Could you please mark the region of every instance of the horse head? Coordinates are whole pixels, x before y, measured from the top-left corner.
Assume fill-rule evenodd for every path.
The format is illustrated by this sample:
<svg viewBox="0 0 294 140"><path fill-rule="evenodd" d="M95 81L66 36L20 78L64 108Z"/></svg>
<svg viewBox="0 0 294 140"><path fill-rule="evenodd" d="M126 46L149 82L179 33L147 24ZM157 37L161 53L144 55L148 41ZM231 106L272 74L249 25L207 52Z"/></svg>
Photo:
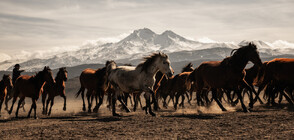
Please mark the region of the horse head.
<svg viewBox="0 0 294 140"><path fill-rule="evenodd" d="M172 76L174 72L170 64L170 60L168 59L168 55L167 55L163 53L159 52L158 54L158 58L155 62L155 65L158 67L159 71L163 73L169 77L171 77Z"/></svg>
<svg viewBox="0 0 294 140"><path fill-rule="evenodd" d="M3 77L4 85L8 87L10 89L12 89L13 86L11 77L9 76L11 75L4 74Z"/></svg>
<svg viewBox="0 0 294 140"><path fill-rule="evenodd" d="M66 69L66 67L61 67L63 68L59 68L59 71L57 75L64 81L67 81L67 77L68 73Z"/></svg>
<svg viewBox="0 0 294 140"><path fill-rule="evenodd" d="M117 66L116 62L112 60L108 61L107 61L105 65L106 69L106 74L108 75L111 71L112 70L116 68Z"/></svg>
<svg viewBox="0 0 294 140"><path fill-rule="evenodd" d="M55 81L53 77L52 70L48 67L50 66L45 66L42 72L43 76L43 79L47 82L53 84L55 83Z"/></svg>

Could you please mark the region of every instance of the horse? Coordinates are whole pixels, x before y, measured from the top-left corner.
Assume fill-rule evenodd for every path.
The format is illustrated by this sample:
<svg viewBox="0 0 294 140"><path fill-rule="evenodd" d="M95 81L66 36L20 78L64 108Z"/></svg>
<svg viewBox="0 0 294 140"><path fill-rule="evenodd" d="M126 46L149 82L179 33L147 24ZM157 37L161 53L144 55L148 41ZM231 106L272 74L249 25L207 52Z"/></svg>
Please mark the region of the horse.
<svg viewBox="0 0 294 140"><path fill-rule="evenodd" d="M227 89L236 89L238 97L240 101L244 112L249 112L243 102L241 94L240 86L244 87L250 90L255 92L255 90L251 88L245 80L245 67L249 61L253 62L256 65L261 66L262 64L256 45L250 42L246 46L242 46L239 48L232 51L231 56L227 57L221 61L212 61L204 62L197 68L191 73L188 79L192 81L196 82L196 88L197 94L201 92L204 87L209 87L211 90L213 99L217 102L218 106L223 110L221 111L226 111L226 110L221 103L217 98L216 94L218 88Z"/></svg>
<svg viewBox="0 0 294 140"><path fill-rule="evenodd" d="M67 75L68 73L65 67L61 67L63 68L59 68L59 70L55 78L56 83L53 84L47 83L46 82L43 88L42 98L43 110L43 114L46 115L46 114L49 116L51 114L51 110L54 103L54 97L59 95L60 96L64 99L64 105L63 110L66 111L66 104L65 87L65 83L67 80ZM49 104L51 102L50 108L48 113L47 113ZM45 103L47 96L48 94L48 98L46 103L46 107L45 108Z"/></svg>
<svg viewBox="0 0 294 140"><path fill-rule="evenodd" d="M19 99L20 97L18 104L17 109L15 114L17 119L20 105L24 101L25 97L29 97L32 98L32 105L28 113L28 116L27 116L29 119L32 109L34 109L34 117L36 120L36 109L37 107L36 102L43 91L43 88L44 84L48 82L48 84L54 84L55 82L55 80L53 78L51 69L49 67L45 66L43 70L37 73L36 75L32 76L25 75L21 76L16 80L13 90L13 99L11 107L8 113L11 114L13 109L14 104L19 96Z"/></svg>
<svg viewBox="0 0 294 140"><path fill-rule="evenodd" d="M111 60L107 67L108 78L109 82L114 86L115 92L112 96L112 115L115 116L120 116L120 115L116 113L115 107L116 99L117 101L117 96L123 92L129 93L136 92L145 92L146 106L145 111L147 115L148 113L148 108L149 110L150 115L155 116L155 113L152 112L150 100L150 95L152 95L152 98L156 100L155 95L153 88L155 81L155 76L158 71L160 71L170 77L172 76L174 72L170 65L170 62L167 55L163 53L159 52L160 53L154 53L144 58L144 62L141 63L135 67L129 66L117 66L115 62ZM125 106L125 104L122 105Z"/></svg>
<svg viewBox="0 0 294 140"><path fill-rule="evenodd" d="M11 75L8 75L4 74L2 80L0 82L0 116L1 118L1 113L2 105L7 94L7 89L12 89L13 86L11 77L9 76Z"/></svg>
<svg viewBox="0 0 294 140"><path fill-rule="evenodd" d="M96 70L88 68L88 69L83 70L80 76L80 84L81 86L79 90L76 95L77 98L80 94L81 94L83 102L83 111L86 111L86 108L84 98L84 92L86 88L87 90L87 94L86 94L88 102L88 111L90 114L91 110L93 97L95 96L96 100L96 105L93 110L94 112L98 112L99 107L100 107L103 102L104 94L105 94L109 84L108 85L107 78L106 67L104 67ZM97 95L99 98L99 103L97 103Z"/></svg>
<svg viewBox="0 0 294 140"><path fill-rule="evenodd" d="M276 90L272 90L268 89L270 97L271 100L272 98L272 104L275 104L274 100L275 96L274 98L276 92L280 92L287 100L292 106L294 104L290 97L284 93L284 89L287 87L292 88L294 87L294 83L293 78L294 78L294 74L292 73L294 69L294 59L288 58L276 58L264 64L260 71L258 75L258 84L261 85L268 85L268 88L273 87L271 88Z"/></svg>

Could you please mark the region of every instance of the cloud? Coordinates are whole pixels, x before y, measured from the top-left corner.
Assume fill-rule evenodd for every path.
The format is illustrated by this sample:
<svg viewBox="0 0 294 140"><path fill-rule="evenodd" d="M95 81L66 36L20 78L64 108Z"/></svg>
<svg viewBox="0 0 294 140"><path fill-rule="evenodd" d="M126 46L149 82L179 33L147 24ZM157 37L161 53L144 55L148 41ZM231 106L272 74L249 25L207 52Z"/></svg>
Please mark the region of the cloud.
<svg viewBox="0 0 294 140"><path fill-rule="evenodd" d="M293 36L294 32L294 18L293 20L294 13L293 9L294 5L294 1L288 0L265 0L255 1L251 0L247 1L225 0L221 1L217 0L196 1L192 0L181 1L171 0L164 0L160 1L150 0L101 0L97 1L91 0L76 1L60 0L45 1L27 0L28 1L17 0L13 1L5 0L0 2L0 37L0 45L3 51L12 54L20 50L25 50L48 49L58 46L77 46L81 44L86 40L95 40L100 37L102 42L113 41L117 41L113 38L108 38L118 34L144 27L150 28L157 32L162 32L166 30L171 30L184 36L190 36L194 38L207 37L220 41L232 41L239 42L244 39L249 40L255 39L269 41L271 42L278 39L294 42Z"/></svg>

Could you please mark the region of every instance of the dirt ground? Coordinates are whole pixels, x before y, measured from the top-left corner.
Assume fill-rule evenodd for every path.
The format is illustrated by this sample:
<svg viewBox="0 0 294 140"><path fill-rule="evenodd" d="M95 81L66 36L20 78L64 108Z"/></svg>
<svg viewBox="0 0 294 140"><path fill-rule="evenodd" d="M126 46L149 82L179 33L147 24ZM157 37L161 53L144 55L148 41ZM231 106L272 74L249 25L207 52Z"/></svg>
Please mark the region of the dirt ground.
<svg viewBox="0 0 294 140"><path fill-rule="evenodd" d="M294 112L289 110L285 104L278 107L268 107L264 105L257 106L249 113L245 113L241 112L239 107L234 108L226 106L229 111L222 113L218 107L214 105L208 108L200 108L195 105L191 106L187 104L185 109L180 109L176 111L172 108L164 109L155 113L158 115L154 117L145 114L142 110L136 112L126 113L118 108L118 112L124 117L112 117L111 113L104 105L99 112L90 114L82 112L82 104L81 100L72 100L68 103L66 112L62 111L62 100L59 99L53 108L52 115L49 117L41 114L41 103L38 104L38 119L28 118L24 118L26 117L30 104L28 101L26 107L26 112L20 111L19 119L14 118L15 109L12 115L8 115L6 111L2 109L2 116L0 119L0 139L38 139L42 138L57 139L95 139L99 138L106 139L197 139L273 139L294 139Z"/></svg>

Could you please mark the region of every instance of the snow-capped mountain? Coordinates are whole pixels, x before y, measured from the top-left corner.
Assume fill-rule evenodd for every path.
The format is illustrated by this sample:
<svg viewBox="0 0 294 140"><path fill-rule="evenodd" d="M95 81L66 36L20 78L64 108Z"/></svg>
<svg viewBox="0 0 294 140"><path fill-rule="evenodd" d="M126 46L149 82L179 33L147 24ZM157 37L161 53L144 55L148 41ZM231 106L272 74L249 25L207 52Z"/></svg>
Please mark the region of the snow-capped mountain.
<svg viewBox="0 0 294 140"><path fill-rule="evenodd" d="M17 60L9 60L9 56L5 56L4 61L0 62L0 70L12 70L14 63L20 63L23 69L30 71L40 70L44 66L50 66L52 69L65 66L75 66L83 64L98 64L96 63L104 64L106 60L114 60L123 63L129 63L136 64L140 62L142 57L148 55L153 52L157 52L161 51L169 54L172 62L191 61L206 59L212 60L216 59L218 60L230 55L231 50L240 47L233 43L212 42L208 43L190 40L183 37L169 30L166 31L160 34L158 34L147 28L136 30L131 33L131 34L120 41L115 43L108 43L102 44L98 42L93 42L85 44L81 47L73 51L68 51L56 54L43 59L37 58L24 61ZM271 44L263 41L253 41L258 47L261 57L271 57L277 55L293 53L294 51L294 46L293 44L281 41L277 41ZM248 41L241 41L240 46Z"/></svg>

